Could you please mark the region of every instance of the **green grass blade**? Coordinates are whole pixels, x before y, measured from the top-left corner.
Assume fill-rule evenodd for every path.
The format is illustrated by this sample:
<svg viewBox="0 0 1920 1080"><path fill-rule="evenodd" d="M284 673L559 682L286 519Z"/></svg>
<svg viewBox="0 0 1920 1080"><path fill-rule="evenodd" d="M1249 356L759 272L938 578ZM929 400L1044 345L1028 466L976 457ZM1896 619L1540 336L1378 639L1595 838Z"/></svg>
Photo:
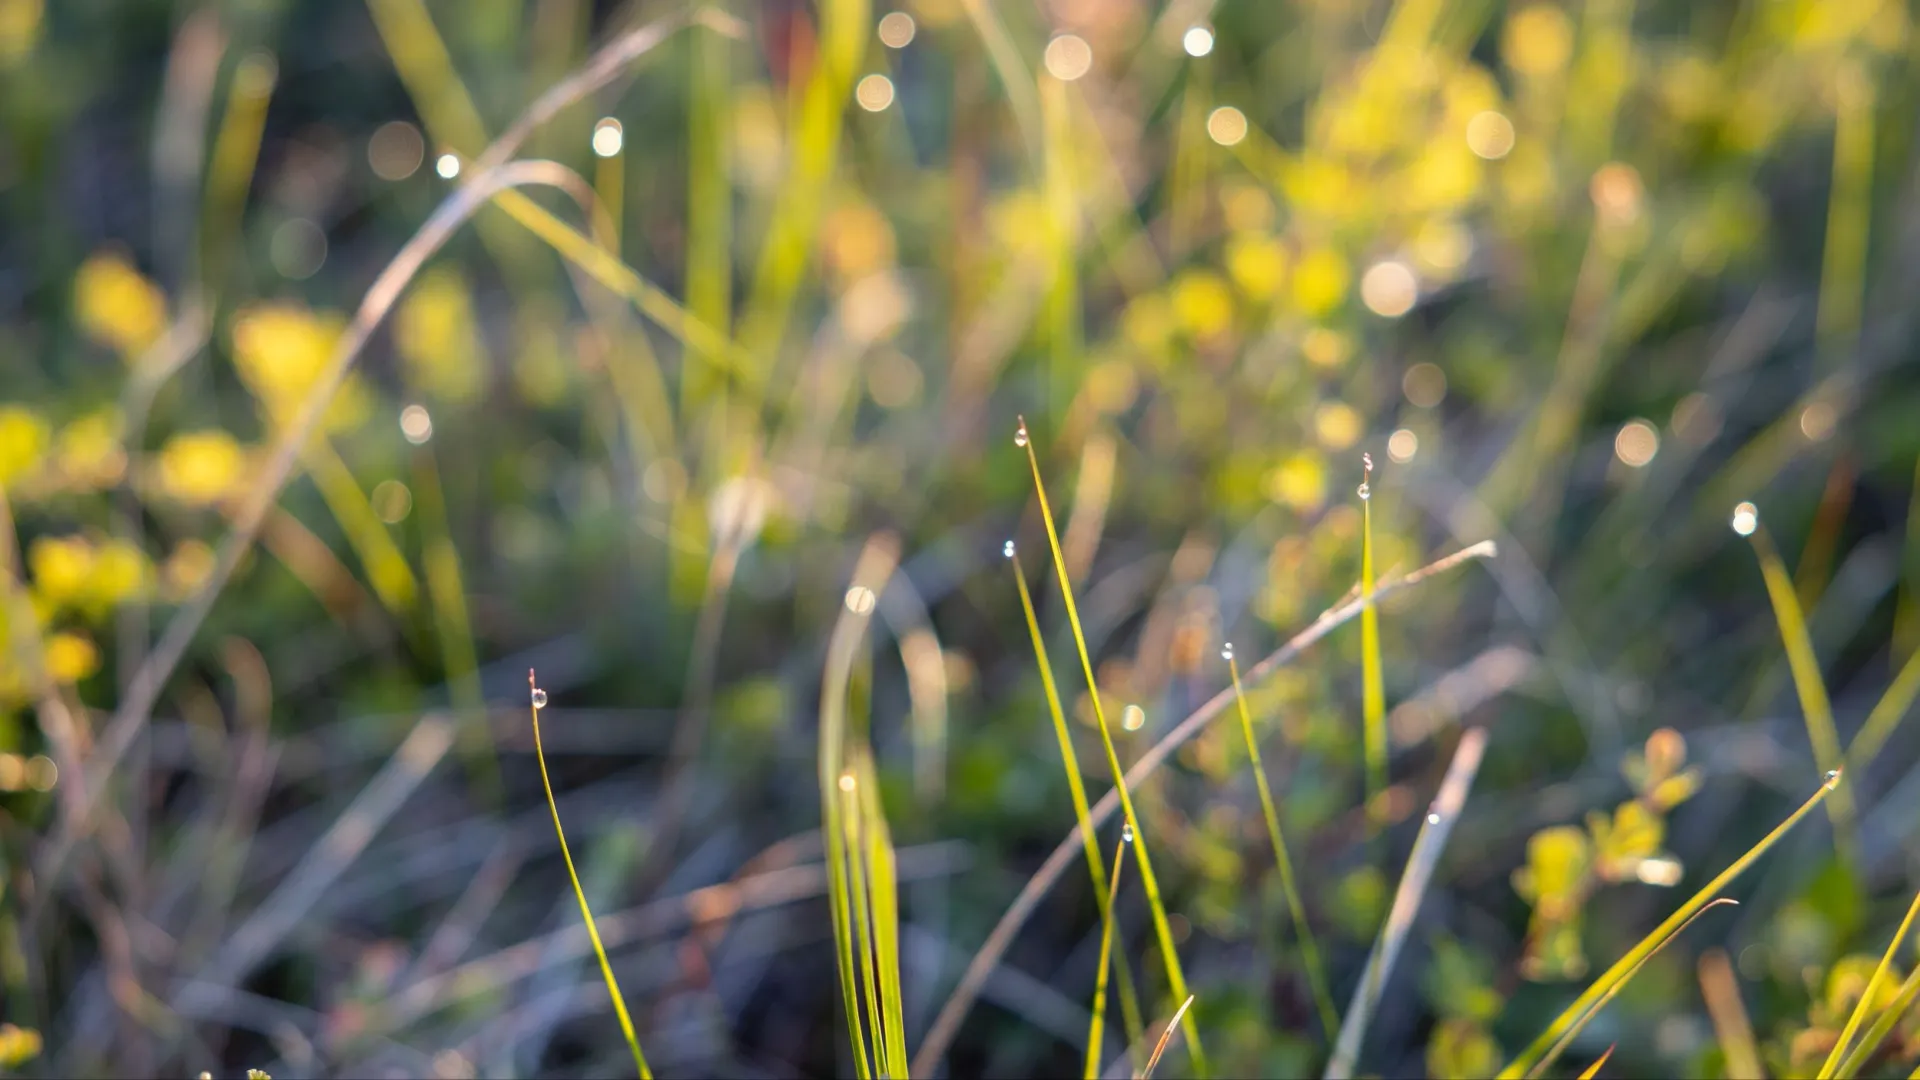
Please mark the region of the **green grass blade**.
<svg viewBox="0 0 1920 1080"><path fill-rule="evenodd" d="M882 1045L886 1075L903 1078L908 1075L900 962L896 859L889 829L879 795L879 786L870 755L862 755L857 786L862 833L867 842L866 863L873 912L876 965L879 971L880 1009L885 1035Z"/></svg>
<svg viewBox="0 0 1920 1080"><path fill-rule="evenodd" d="M1903 982L1894 1000L1876 1019L1859 1042L1849 1053L1835 1073L1836 1077L1847 1078L1856 1076L1873 1057L1888 1036L1920 995L1920 966L1916 968Z"/></svg>
<svg viewBox="0 0 1920 1080"><path fill-rule="evenodd" d="M565 836L545 759L539 724L539 711L545 705L546 694L536 685L534 671L529 669L529 682L531 700L530 709L538 763L546 798L551 812L564 862L614 1009L623 1034L630 1048L639 1078L651 1080L652 1074L643 1053L572 858Z"/></svg>
<svg viewBox="0 0 1920 1080"><path fill-rule="evenodd" d="M1361 594L1364 605L1361 615L1363 680L1364 750L1367 775L1367 790L1369 821L1375 811L1374 800L1386 789L1387 771L1387 737L1378 613L1374 603L1375 579L1375 560L1371 512L1370 485L1372 462L1370 455L1363 455L1366 477L1358 490L1363 504L1363 537Z"/></svg>
<svg viewBox="0 0 1920 1080"><path fill-rule="evenodd" d="M1024 615L1030 636L1061 755L1096 897L1106 897L1111 893L1098 845L1097 831L1092 821L1081 771L1024 571L1012 541L1008 541L1005 551L1011 562ZM1129 967L1124 963L1118 966L1118 978L1125 1032L1130 1047L1143 1039L1144 1025ZM1103 900L1100 912L1104 934L1111 932L1112 903Z"/></svg>
<svg viewBox="0 0 1920 1080"><path fill-rule="evenodd" d="M1848 760L1851 767L1860 768L1872 761L1920 695L1920 649L1911 654L1870 714L1848 749Z"/></svg>
<svg viewBox="0 0 1920 1080"><path fill-rule="evenodd" d="M1792 580L1764 527L1755 525L1750 536L1760 566L1788 659L1789 665L1818 767L1829 774L1840 769L1843 759L1829 699ZM1852 817L1850 792L1836 791L1828 809L1843 858L1849 853L1846 832Z"/></svg>
<svg viewBox="0 0 1920 1080"><path fill-rule="evenodd" d="M1581 1019L1615 984L1631 974L1642 960L1709 903L1735 879L1763 855L1840 786L1842 776L1836 773L1828 779L1793 813L1712 880L1602 974L1499 1074L1502 1080L1516 1080L1527 1073L1568 1028Z"/></svg>
<svg viewBox="0 0 1920 1080"><path fill-rule="evenodd" d="M842 819L848 863L849 891L859 953L863 996L871 1037L876 1076L889 1076L884 1053L886 1030L880 1007L880 991L875 952L875 932L864 838L859 802L859 777L853 767L842 775L840 786L842 801Z"/></svg>
<svg viewBox="0 0 1920 1080"><path fill-rule="evenodd" d="M1327 984L1318 948L1309 925L1295 878L1293 866L1278 821L1277 812L1263 766L1232 645L1228 643L1224 648L1235 699L1265 820L1286 900L1298 936L1311 989L1324 1031L1330 1040L1338 1030L1338 1019Z"/></svg>
<svg viewBox="0 0 1920 1080"><path fill-rule="evenodd" d="M1816 1080L1829 1080L1833 1077L1846 1049L1871 1006L1880 985L1885 978L1900 947L1906 940L1917 915L1920 915L1920 894L1916 894L1902 922L1887 947L1880 961L1817 1076Z"/></svg>
<svg viewBox="0 0 1920 1080"><path fill-rule="evenodd" d="M1608 988L1606 992L1569 1027L1527 1074L1529 1078L1537 1077L1552 1065L1585 1027L1656 954L1712 908L1725 905L1737 905L1737 901L1722 896L1712 900L1691 915L1688 919L1662 938L1623 975Z"/></svg>
<svg viewBox="0 0 1920 1080"><path fill-rule="evenodd" d="M1063 600L1125 822L1133 834L1140 875L1173 994L1184 999L1191 999L1152 865L1146 837L1127 789L1125 771L1120 762L1107 721L1068 574L1037 459L1025 421L1020 419L1016 443L1026 451ZM1184 1004L1181 1013L1196 1072L1204 1077L1209 1072L1197 1025Z"/></svg>
<svg viewBox="0 0 1920 1080"><path fill-rule="evenodd" d="M1092 1001L1083 1080L1096 1080L1099 1074L1100 1054L1104 1036L1104 1024L1114 933L1113 919L1110 914L1116 902L1128 839L1124 836L1116 845L1111 878L1107 893L1102 924L1102 938L1097 968L1095 993Z"/></svg>
<svg viewBox="0 0 1920 1080"><path fill-rule="evenodd" d="M1579 1080L1594 1080L1598 1075L1599 1071L1607 1062L1617 1047L1617 1043L1610 1045L1602 1055L1588 1066L1580 1075Z"/></svg>

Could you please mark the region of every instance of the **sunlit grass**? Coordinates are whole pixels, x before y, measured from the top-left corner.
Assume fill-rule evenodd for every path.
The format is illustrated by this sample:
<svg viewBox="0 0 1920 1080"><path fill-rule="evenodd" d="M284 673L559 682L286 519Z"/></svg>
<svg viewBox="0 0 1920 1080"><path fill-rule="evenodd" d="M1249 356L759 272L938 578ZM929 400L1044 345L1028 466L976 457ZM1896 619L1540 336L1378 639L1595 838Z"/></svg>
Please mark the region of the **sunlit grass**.
<svg viewBox="0 0 1920 1080"><path fill-rule="evenodd" d="M1603 973L1539 1035L1499 1073L1504 1080L1535 1074L1551 1066L1567 1032L1583 1025L1592 1012L1617 992L1618 987L1633 976L1647 958L1660 949L1709 904L1717 903L1723 890L1781 839L1810 812L1841 787L1842 775L1834 773L1792 814L1727 867Z"/></svg>
<svg viewBox="0 0 1920 1080"><path fill-rule="evenodd" d="M1116 844L1111 876L1103 909L1101 940L1096 972L1095 990L1091 1006L1083 1080L1095 1080L1099 1076L1100 1056L1104 1041L1104 1026L1109 976L1113 952L1114 926L1112 911L1117 899L1126 849L1131 837L1126 835Z"/></svg>
<svg viewBox="0 0 1920 1080"><path fill-rule="evenodd" d="M1030 432L1023 418L1019 419L1015 443L1024 451L1030 468L1058 582L1093 709L1127 828L1132 835L1143 887L1173 995L1192 1002L1153 867L1146 835L1135 810L1101 700L1101 691L1090 658L1061 547ZM1196 1071L1204 1076L1209 1070L1196 1023L1183 1004L1181 1014Z"/></svg>
<svg viewBox="0 0 1920 1080"><path fill-rule="evenodd" d="M1374 602L1375 578L1375 552L1371 492L1372 458L1363 454L1365 477L1359 488L1363 519L1361 597L1365 606L1361 614L1363 685L1364 752L1367 775L1366 792L1370 814L1375 811L1373 800L1386 790L1387 778L1387 734L1378 610Z"/></svg>
<svg viewBox="0 0 1920 1080"><path fill-rule="evenodd" d="M642 1050L633 1024L611 966L567 843L545 758L539 723L541 709L547 704L547 693L536 684L534 673L530 668L528 678L532 726L543 788L567 871L616 1016L633 1058L638 1075L644 1080L651 1080L652 1074Z"/></svg>
<svg viewBox="0 0 1920 1080"><path fill-rule="evenodd" d="M1920 911L1920 894L1916 894L1896 932L1890 940L1880 960L1815 1079L1826 1080L1834 1076L1853 1037L1877 998L1878 989L1886 978Z"/></svg>

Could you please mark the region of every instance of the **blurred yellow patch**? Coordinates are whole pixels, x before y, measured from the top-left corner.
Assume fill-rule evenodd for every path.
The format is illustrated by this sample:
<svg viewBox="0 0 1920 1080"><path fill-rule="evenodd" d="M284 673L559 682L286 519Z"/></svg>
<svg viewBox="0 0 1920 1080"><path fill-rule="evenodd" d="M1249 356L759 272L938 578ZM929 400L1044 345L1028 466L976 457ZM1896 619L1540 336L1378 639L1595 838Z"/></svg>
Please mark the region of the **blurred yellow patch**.
<svg viewBox="0 0 1920 1080"><path fill-rule="evenodd" d="M1318 456L1302 452L1288 457L1270 471L1265 480L1266 493L1272 500L1303 512L1314 510L1325 502L1327 490L1327 474Z"/></svg>
<svg viewBox="0 0 1920 1080"><path fill-rule="evenodd" d="M458 271L445 265L436 267L421 276L395 313L394 336L396 348L411 382L429 394L452 402L471 401L483 387L486 364L467 283Z"/></svg>
<svg viewBox="0 0 1920 1080"><path fill-rule="evenodd" d="M100 659L98 651L92 641L77 633L62 631L49 636L44 646L44 661L47 675L57 683L71 685L88 677L98 670Z"/></svg>
<svg viewBox="0 0 1920 1080"><path fill-rule="evenodd" d="M326 370L345 325L338 314L313 312L296 303L269 303L246 308L235 317L231 329L234 361L241 377L274 422L284 424L295 418L308 393ZM364 422L371 408L365 386L349 374L325 412L324 425L328 431L348 430Z"/></svg>
<svg viewBox="0 0 1920 1080"><path fill-rule="evenodd" d="M1481 161L1464 140L1452 132L1434 140L1410 165L1406 175L1406 194L1415 209L1444 211L1455 209L1472 199L1478 190L1482 173Z"/></svg>
<svg viewBox="0 0 1920 1080"><path fill-rule="evenodd" d="M1225 187L1220 196L1222 215L1229 229L1235 232L1251 232L1264 231L1272 226L1275 214L1274 202L1265 190L1249 184L1237 183Z"/></svg>
<svg viewBox="0 0 1920 1080"><path fill-rule="evenodd" d="M59 472L70 483L86 487L106 487L117 483L125 473L126 456L121 440L121 419L116 409L106 409L77 419L61 430L58 436L56 455Z"/></svg>
<svg viewBox="0 0 1920 1080"><path fill-rule="evenodd" d="M160 489L170 497L188 505L203 506L217 503L236 491L241 482L246 466L246 453L233 437L220 429L179 434L170 439L157 456L155 466Z"/></svg>
<svg viewBox="0 0 1920 1080"><path fill-rule="evenodd" d="M13 1069L38 1056L42 1050L42 1036L35 1029L19 1027L11 1023L0 1024L0 1068Z"/></svg>
<svg viewBox="0 0 1920 1080"><path fill-rule="evenodd" d="M1556 6L1539 2L1522 9L1507 19L1501 42L1501 54L1507 65L1515 71L1532 76L1548 75L1564 68L1571 55L1573 40L1572 26L1566 15Z"/></svg>
<svg viewBox="0 0 1920 1080"><path fill-rule="evenodd" d="M198 539L189 539L180 543L162 564L160 575L163 594L167 599L175 601L182 600L200 588L211 575L217 555L210 546Z"/></svg>
<svg viewBox="0 0 1920 1080"><path fill-rule="evenodd" d="M1346 259L1338 252L1330 248L1317 248L1304 253L1293 272L1292 295L1294 303L1302 312L1311 316L1325 315L1344 301L1352 273Z"/></svg>
<svg viewBox="0 0 1920 1080"><path fill-rule="evenodd" d="M1242 293L1253 299L1270 300L1277 296L1285 283L1289 255L1283 244L1275 238L1254 233L1236 234L1229 242L1226 251L1226 264L1229 275Z"/></svg>
<svg viewBox="0 0 1920 1080"><path fill-rule="evenodd" d="M1322 327L1317 327L1304 334L1301 343L1302 354L1307 361L1317 367L1325 369L1337 368L1349 360L1353 350L1351 339L1343 333Z"/></svg>
<svg viewBox="0 0 1920 1080"><path fill-rule="evenodd" d="M1173 311L1164 296L1149 292L1130 301L1122 317L1122 332L1129 341L1143 349L1154 352L1164 349L1170 343L1176 328Z"/></svg>
<svg viewBox="0 0 1920 1080"><path fill-rule="evenodd" d="M0 406L0 491L12 487L16 481L32 472L39 464L45 453L50 436L49 426L38 415L23 406Z"/></svg>
<svg viewBox="0 0 1920 1080"><path fill-rule="evenodd" d="M1363 433L1364 421L1358 411L1341 402L1325 402L1317 408L1314 415L1315 433L1320 442L1330 450L1343 450L1349 448L1357 442Z"/></svg>
<svg viewBox="0 0 1920 1080"><path fill-rule="evenodd" d="M74 281L75 320L87 335L116 349L129 364L163 335L167 319L164 293L122 256L109 251L90 256L81 266Z"/></svg>
<svg viewBox="0 0 1920 1080"><path fill-rule="evenodd" d="M87 604L92 613L101 614L123 602L144 595L150 582L150 568L144 553L131 542L123 539L110 539L96 549L87 590Z"/></svg>
<svg viewBox="0 0 1920 1080"><path fill-rule="evenodd" d="M896 239L892 225L884 215L869 203L862 201L848 201L835 208L822 224L822 242L828 268L842 285L865 278L894 264L896 252Z"/></svg>
<svg viewBox="0 0 1920 1080"><path fill-rule="evenodd" d="M1022 190L1011 193L992 207L988 215L990 229L997 247L1017 256L1036 257L1046 254L1053 231L1053 219L1044 199L1036 191Z"/></svg>
<svg viewBox="0 0 1920 1080"><path fill-rule="evenodd" d="M86 599L95 563L94 546L83 536L71 535L62 537L42 537L35 539L28 550L27 563L31 574L34 594L43 604L52 609L79 604Z"/></svg>
<svg viewBox="0 0 1920 1080"><path fill-rule="evenodd" d="M1182 329L1197 340L1207 340L1224 334L1232 328L1234 312L1232 294L1225 281L1216 273L1205 270L1189 270L1178 276L1171 287L1171 302L1174 313Z"/></svg>

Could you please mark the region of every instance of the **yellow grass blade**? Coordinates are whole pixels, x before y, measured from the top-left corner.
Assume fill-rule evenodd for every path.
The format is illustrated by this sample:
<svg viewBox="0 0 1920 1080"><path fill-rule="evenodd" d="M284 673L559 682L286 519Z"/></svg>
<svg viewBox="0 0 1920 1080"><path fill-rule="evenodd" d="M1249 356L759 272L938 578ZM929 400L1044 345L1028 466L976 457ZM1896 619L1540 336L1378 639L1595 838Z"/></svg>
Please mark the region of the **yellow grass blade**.
<svg viewBox="0 0 1920 1080"><path fill-rule="evenodd" d="M1842 756L1830 702L1793 583L1765 528L1756 523L1750 534L1776 618L1818 768L1831 773L1841 768ZM1828 810L1835 827L1837 844L1844 859L1849 850L1847 832L1852 818L1850 792L1836 791Z"/></svg>
<svg viewBox="0 0 1920 1080"><path fill-rule="evenodd" d="M1763 1073L1751 1021L1740 995L1731 964L1724 949L1715 948L1703 953L1699 963L1699 976L1703 995L1723 1054L1728 1080L1762 1080Z"/></svg>
<svg viewBox="0 0 1920 1080"><path fill-rule="evenodd" d="M1295 878L1293 866L1278 821L1277 812L1263 766L1232 645L1228 642L1222 650L1227 661L1234 695L1265 820L1289 910L1299 939L1310 986L1326 1037L1333 1038L1338 1029L1338 1019L1326 981L1319 951L1308 922Z"/></svg>
<svg viewBox="0 0 1920 1080"><path fill-rule="evenodd" d="M1610 1058L1617 1046L1617 1044L1610 1044L1606 1051L1579 1075L1579 1080L1593 1080L1597 1077L1600 1070Z"/></svg>
<svg viewBox="0 0 1920 1080"><path fill-rule="evenodd" d="M551 812L564 862L620 1026L633 1056L638 1075L643 1080L651 1080L652 1074L641 1049L637 1036L578 875L564 833L544 756L539 723L539 713L546 703L546 693L536 685L534 670L529 669L530 707L537 759L548 804Z"/></svg>
<svg viewBox="0 0 1920 1080"><path fill-rule="evenodd" d="M1569 1028L1582 1019L1613 987L1636 971L1639 964L1716 897L1733 881L1839 787L1843 777L1836 771L1795 811L1700 890L1598 978L1498 1075L1505 1080L1513 1080L1527 1074Z"/></svg>
<svg viewBox="0 0 1920 1080"><path fill-rule="evenodd" d="M1874 1000L1880 985L1885 979L1899 948L1906 940L1917 915L1920 915L1920 894L1916 894L1901 924L1887 946L1880 961L1817 1076L1816 1080L1829 1080L1833 1077L1846 1049Z"/></svg>
<svg viewBox="0 0 1920 1080"><path fill-rule="evenodd" d="M226 108L211 152L202 209L199 271L204 282L217 288L236 240L239 222L255 170L269 102L277 80L277 66L271 53L259 52L243 57L231 77Z"/></svg>
<svg viewBox="0 0 1920 1080"><path fill-rule="evenodd" d="M1153 1050L1144 1069L1135 1073L1135 1080L1145 1080L1152 1075L1169 1043L1174 1032L1181 1024L1194 1000L1190 994L1168 1022Z"/></svg>
<svg viewBox="0 0 1920 1080"><path fill-rule="evenodd" d="M1014 543L1008 540L1003 551L1011 562L1024 616L1029 632L1062 759L1096 897L1109 897L1117 886L1110 888L1098 846L1097 831L1092 821L1081 771L1061 702L1035 608ZM1125 1031L1130 1046L1141 1039L1145 1027L1129 967L1123 963L1117 971ZM1104 899L1100 912L1104 936L1111 932L1112 902Z"/></svg>
<svg viewBox="0 0 1920 1080"><path fill-rule="evenodd" d="M1370 495L1371 455L1362 455L1366 477L1358 490L1363 504L1363 538L1361 595L1364 606L1361 615L1363 682L1364 749L1367 777L1367 793L1370 822L1375 808L1374 799L1386 789L1387 769L1387 740L1378 614L1374 599L1375 586L1374 551Z"/></svg>
<svg viewBox="0 0 1920 1080"><path fill-rule="evenodd" d="M1096 1080L1099 1074L1099 1062L1104 1033L1104 1023L1114 931L1111 913L1117 898L1125 851L1131 836L1125 834L1116 845L1112 874L1107 893L1102 922L1102 938L1097 968L1095 993L1092 1002L1083 1080Z"/></svg>
<svg viewBox="0 0 1920 1080"><path fill-rule="evenodd" d="M1844 1078L1854 1077L1875 1055L1884 1041L1920 995L1920 967L1917 967L1903 982L1893 1002L1879 1016L1842 1063L1834 1075Z"/></svg>
<svg viewBox="0 0 1920 1080"><path fill-rule="evenodd" d="M1661 939L1608 989L1554 1044L1547 1053L1528 1073L1528 1077L1538 1077L1558 1058L1584 1028L1656 954L1712 908L1737 905L1737 901L1723 897L1717 897L1706 904Z"/></svg>
<svg viewBox="0 0 1920 1080"><path fill-rule="evenodd" d="M1870 714L1848 749L1848 762L1857 769L1872 761L1920 695L1920 650L1916 650L1909 657Z"/></svg>
<svg viewBox="0 0 1920 1080"><path fill-rule="evenodd" d="M1125 771L1120 762L1104 712L1098 682L1088 652L1071 585L1037 459L1024 418L1020 419L1015 443L1024 449L1028 460L1064 604L1114 782L1115 790L1128 828L1132 831L1140 874L1172 992L1183 999L1191 999L1152 865L1145 834L1127 789ZM1181 1012L1196 1071L1204 1077L1209 1071L1196 1024L1183 1005Z"/></svg>

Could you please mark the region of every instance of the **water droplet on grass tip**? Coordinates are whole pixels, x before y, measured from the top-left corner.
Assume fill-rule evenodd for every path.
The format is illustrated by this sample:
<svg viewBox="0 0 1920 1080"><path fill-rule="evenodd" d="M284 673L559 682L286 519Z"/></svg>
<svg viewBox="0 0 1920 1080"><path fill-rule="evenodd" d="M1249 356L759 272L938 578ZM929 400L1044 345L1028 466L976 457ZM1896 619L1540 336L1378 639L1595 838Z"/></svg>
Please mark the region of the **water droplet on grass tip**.
<svg viewBox="0 0 1920 1080"><path fill-rule="evenodd" d="M531 690L531 703L533 708L538 709L544 708L548 703L548 693L543 689L536 687Z"/></svg>
<svg viewBox="0 0 1920 1080"><path fill-rule="evenodd" d="M1016 553L1016 546L1014 541L1010 539L1003 544L1003 556L1010 559L1014 557Z"/></svg>
<svg viewBox="0 0 1920 1080"><path fill-rule="evenodd" d="M1734 509L1731 519L1731 527L1738 535L1749 536L1755 531L1758 522L1757 513L1757 507L1751 502L1741 502Z"/></svg>
<svg viewBox="0 0 1920 1080"><path fill-rule="evenodd" d="M1235 657L1234 645L1230 642L1223 643L1221 654L1223 660L1232 661Z"/></svg>
<svg viewBox="0 0 1920 1080"><path fill-rule="evenodd" d="M1014 444L1018 447L1024 448L1028 446L1030 441L1029 433L1023 418L1019 421L1014 440Z"/></svg>
<svg viewBox="0 0 1920 1080"><path fill-rule="evenodd" d="M850 792L854 790L856 783L854 776L850 773L843 773L838 781L840 789L844 792Z"/></svg>
<svg viewBox="0 0 1920 1080"><path fill-rule="evenodd" d="M1132 843L1134 839L1134 834L1131 824L1123 825L1121 835L1122 841L1126 843Z"/></svg>
<svg viewBox="0 0 1920 1080"><path fill-rule="evenodd" d="M1364 482L1357 488L1357 493L1360 499L1364 501L1370 499L1370 485Z"/></svg>
<svg viewBox="0 0 1920 1080"><path fill-rule="evenodd" d="M1836 769L1825 772L1825 785L1828 790L1836 789L1842 775L1840 770Z"/></svg>
<svg viewBox="0 0 1920 1080"><path fill-rule="evenodd" d="M1441 819L1441 815L1437 811L1429 810L1426 819L1428 825L1438 825Z"/></svg>

